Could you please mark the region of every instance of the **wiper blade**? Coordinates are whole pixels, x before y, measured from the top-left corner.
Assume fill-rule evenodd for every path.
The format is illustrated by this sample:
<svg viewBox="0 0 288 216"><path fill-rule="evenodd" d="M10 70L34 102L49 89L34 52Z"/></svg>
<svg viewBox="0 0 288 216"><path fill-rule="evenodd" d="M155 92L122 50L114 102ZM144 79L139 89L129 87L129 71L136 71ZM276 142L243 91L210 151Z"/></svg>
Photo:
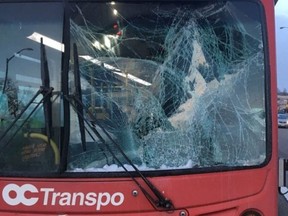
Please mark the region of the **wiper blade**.
<svg viewBox="0 0 288 216"><path fill-rule="evenodd" d="M73 46L74 68L74 77L75 93L75 97L82 101L82 94L80 76L79 61L78 56L78 52L76 44L74 42ZM74 106L76 106L78 118L81 140L83 151L86 151L86 144L85 129L83 117L82 119L81 116L84 116L83 109L83 107L79 104L78 103Z"/></svg>
<svg viewBox="0 0 288 216"><path fill-rule="evenodd" d="M163 195L142 173L133 163L121 148L119 145L109 134L99 123L95 123L94 114L77 98L74 96L67 97L66 95L66 98L70 103L76 112L77 112L77 110L76 106L72 103L71 98L76 104L80 104L92 119L93 123L80 114L79 115L86 123L93 132L107 149L109 152L113 157L120 165L130 176L131 178L141 190L153 206L158 210L173 210L174 208L173 203L168 199L163 196ZM138 174L148 187L152 193L152 194L143 187L140 183L124 165L117 157L111 148L107 143L103 137L98 131L95 127L95 124L102 130L109 140L110 140L120 153L125 159L133 168L137 174Z"/></svg>
<svg viewBox="0 0 288 216"><path fill-rule="evenodd" d="M164 197L163 195L143 174L134 164L130 159L125 153L120 146L111 136L101 125L96 123L101 129L107 137L114 145L121 154L126 160L133 168L149 188L154 195L156 199L154 199L152 195L145 189L142 186L131 174L130 176L139 187L148 199L148 200L152 202L153 206L157 209L161 208L162 209L170 210L174 209L174 207L170 199ZM118 161L125 171L130 174L130 173L125 167L123 163L118 160ZM89 115L94 115L91 113L89 113Z"/></svg>
<svg viewBox="0 0 288 216"><path fill-rule="evenodd" d="M43 40L41 39L40 49L41 61L41 75L42 85L40 88L27 104L15 118L12 123L8 126L0 138L1 142L8 133L16 124L18 120L19 120L32 104L34 104L37 97L41 94L43 95L43 96L40 102L36 102L37 105L35 106L22 123L16 130L10 138L2 147L4 147L8 144L31 117L42 103L43 103L44 113L45 122L45 126L49 144L50 144L51 135L52 127L52 104L51 100L53 88L51 87L50 86L50 82L48 66L47 58L46 54L45 47L43 44ZM23 50L25 49L21 49L18 53ZM13 58L16 55L14 54Z"/></svg>
<svg viewBox="0 0 288 216"><path fill-rule="evenodd" d="M45 48L41 39L40 49L41 59L41 73L42 85L40 88L27 104L21 111L19 115L16 116L14 120L7 128L1 136L0 139L1 142L11 129L15 126L17 122L23 115L31 105L31 104L35 103L36 98L42 93L43 97L41 101L36 103L38 104L32 109L32 110L19 127L13 134L10 138L2 147L5 147L14 137L25 124L28 120L38 108L39 107L41 103L43 103L44 113L46 131L49 143L50 144L52 125L52 104L51 100L53 88L50 87L50 82L48 66L47 58Z"/></svg>
<svg viewBox="0 0 288 216"><path fill-rule="evenodd" d="M48 138L48 144L50 145L52 134L52 101L51 103L52 92L50 86L50 79L49 74L48 63L45 46L43 43L43 38L41 38L40 50L41 56L40 62L41 66L41 76L42 84L43 92L42 90L43 98L47 93L49 97L45 97L43 100L43 108L45 123L46 134ZM49 92L50 90L50 94Z"/></svg>
<svg viewBox="0 0 288 216"><path fill-rule="evenodd" d="M85 122L106 148L113 157L130 176L131 178L141 190L155 209L160 210L173 210L174 207L171 201L163 196L163 195L143 174L133 163L125 153L120 146L110 135L101 124L97 123L97 121L93 113L83 104L81 94L81 89L80 91L76 89L77 85L80 89L80 79L78 56L75 56L78 53L76 44L72 47L74 48L74 63L78 64L78 65L74 66L74 70L75 87L76 91L74 95L70 96L65 96L76 112L78 116L81 120L81 127L79 122L79 127L83 129L83 134L85 131L85 127L84 122ZM103 137L98 131L95 126L95 123L103 131L106 136L113 144L128 163L132 166L135 171L141 178L146 185L150 190L145 189L137 179L127 169L117 156L115 154L111 148L107 143ZM84 109L92 119L91 121L84 117ZM86 140L81 140L83 144ZM81 139L84 137L82 135ZM73 99L73 101L70 100Z"/></svg>

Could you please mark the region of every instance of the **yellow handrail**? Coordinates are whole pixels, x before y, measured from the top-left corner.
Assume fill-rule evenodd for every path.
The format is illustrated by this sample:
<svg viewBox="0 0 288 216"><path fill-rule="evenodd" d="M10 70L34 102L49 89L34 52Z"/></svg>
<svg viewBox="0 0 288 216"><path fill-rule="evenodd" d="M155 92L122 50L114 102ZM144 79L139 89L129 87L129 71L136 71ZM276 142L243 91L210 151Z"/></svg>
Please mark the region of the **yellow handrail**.
<svg viewBox="0 0 288 216"><path fill-rule="evenodd" d="M55 158L55 165L59 165L60 163L60 154L57 146L55 142L51 139L50 140L50 144L54 152ZM40 139L46 142L47 143L49 143L48 138L47 136L39 133L26 133L25 132L24 137L28 137L38 139Z"/></svg>

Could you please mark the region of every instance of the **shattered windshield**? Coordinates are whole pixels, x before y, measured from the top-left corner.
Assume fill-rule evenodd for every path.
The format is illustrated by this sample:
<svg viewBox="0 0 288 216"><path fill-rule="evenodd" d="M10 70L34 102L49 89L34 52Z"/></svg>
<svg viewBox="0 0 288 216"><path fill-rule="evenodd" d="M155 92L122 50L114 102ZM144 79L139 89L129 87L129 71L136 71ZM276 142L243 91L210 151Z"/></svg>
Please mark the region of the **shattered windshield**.
<svg viewBox="0 0 288 216"><path fill-rule="evenodd" d="M172 3L155 3L127 4L123 3L91 4L81 3L71 6L72 16L70 21L71 43L77 47L79 64L77 67L81 76L81 99L86 107L81 111L97 130L106 143L93 134L91 127L85 127L85 132L81 132L77 110L71 106L70 138L68 167L70 171L118 171L123 169L107 149L107 145L126 167L133 169L116 149L113 141L117 143L130 159L141 170L182 169L212 167L222 165L229 167L259 165L265 160L266 154L265 100L264 85L264 56L259 5L246 1L194 2L184 4ZM71 95L76 92L75 74L72 69L69 75ZM86 141L83 146L83 137Z"/></svg>
<svg viewBox="0 0 288 216"><path fill-rule="evenodd" d="M39 1L31 3L0 3L0 10L0 162L0 172L27 172L32 173L55 172L106 172L135 171L134 165L140 170L151 171L183 169L187 170L224 167L229 169L261 165L269 154L268 140L266 131L267 105L265 90L266 80L264 44L261 5L251 1L167 1L107 2L85 1L49 2Z"/></svg>

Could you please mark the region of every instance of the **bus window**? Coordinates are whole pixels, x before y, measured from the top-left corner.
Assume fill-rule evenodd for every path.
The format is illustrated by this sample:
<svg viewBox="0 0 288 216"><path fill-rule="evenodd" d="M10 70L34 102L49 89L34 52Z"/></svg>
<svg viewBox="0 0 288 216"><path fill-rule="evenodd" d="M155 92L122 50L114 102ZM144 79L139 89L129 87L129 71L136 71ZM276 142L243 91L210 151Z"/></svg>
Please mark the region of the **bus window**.
<svg viewBox="0 0 288 216"><path fill-rule="evenodd" d="M0 179L0 214L35 215L59 214L68 215L198 215L277 215L277 142L276 107L272 105L276 92L276 83L273 2L269 0L248 0L122 1L77 0L9 1L0 2ZM280 160L279 179L279 184L284 183L285 160Z"/></svg>
<svg viewBox="0 0 288 216"><path fill-rule="evenodd" d="M244 167L262 165L269 153L266 142L265 77L263 38L259 5L249 1L220 1L216 2L204 1L194 1L186 4L168 3L144 3L140 5L135 3L118 3L114 5L106 3L80 3L71 4L70 32L71 36L71 55L77 51L77 57L71 63L69 78L70 94L79 93L79 83L75 82L76 77L75 70L80 74L81 95L77 98L82 100L81 110L85 119L84 126L80 126L79 110L71 105L71 113L68 170L75 172L89 171L93 172L118 171L124 170L119 163L129 164L115 146L115 142L140 170L193 169L225 167ZM98 134L93 133L96 128Z"/></svg>
<svg viewBox="0 0 288 216"><path fill-rule="evenodd" d="M49 172L57 170L59 162L55 163L55 153L59 161L59 155L56 150L59 148L59 127L60 111L59 98L55 97L44 97L46 90L42 80L46 78L41 75L41 61L47 61L50 79L50 87L56 91L60 90L61 59L62 53L48 46L45 48L46 54L45 60L41 54L44 49L40 49L40 45L37 41L37 34L41 36L44 44L47 40L44 36L60 41L62 40L63 14L61 3L45 3L41 4L25 3L1 3L0 12L0 25L1 35L0 44L0 74L1 72L0 82L1 90L0 95L1 99L0 104L1 109L0 142L0 166L2 172L42 172L44 171ZM47 126L45 123L45 115L43 107L43 100L53 100L53 115L56 117L50 127L51 131L49 137L47 134Z"/></svg>

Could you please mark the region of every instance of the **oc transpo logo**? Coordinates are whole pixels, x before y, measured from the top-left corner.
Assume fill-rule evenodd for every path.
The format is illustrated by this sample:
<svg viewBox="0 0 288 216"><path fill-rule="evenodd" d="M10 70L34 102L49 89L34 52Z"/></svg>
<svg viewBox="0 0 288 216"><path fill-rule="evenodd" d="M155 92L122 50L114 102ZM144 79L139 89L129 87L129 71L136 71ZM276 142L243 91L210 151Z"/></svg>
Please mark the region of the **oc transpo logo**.
<svg viewBox="0 0 288 216"><path fill-rule="evenodd" d="M8 205L12 206L16 206L20 204L27 206L31 206L35 205L38 201L42 203L42 205L47 206L49 205L54 206L96 206L96 210L99 211L102 206L106 206L110 204L114 206L120 206L124 201L124 195L120 192L116 192L113 194L106 192L98 192L100 193L90 192L86 193L80 192L59 192L55 191L55 188L37 188L31 184L25 184L21 186L14 184L8 184L3 188L2 193L2 198Z"/></svg>
<svg viewBox="0 0 288 216"><path fill-rule="evenodd" d="M19 186L15 184L9 184L5 186L2 192L2 196L4 200L8 205L15 206L20 204L21 202L23 205L30 206L36 204L39 198L34 197L28 198L25 197L25 192L38 193L38 189L34 186L30 184L25 184L21 186ZM12 196L11 198L11 193L9 192L13 192L16 193L16 196Z"/></svg>

